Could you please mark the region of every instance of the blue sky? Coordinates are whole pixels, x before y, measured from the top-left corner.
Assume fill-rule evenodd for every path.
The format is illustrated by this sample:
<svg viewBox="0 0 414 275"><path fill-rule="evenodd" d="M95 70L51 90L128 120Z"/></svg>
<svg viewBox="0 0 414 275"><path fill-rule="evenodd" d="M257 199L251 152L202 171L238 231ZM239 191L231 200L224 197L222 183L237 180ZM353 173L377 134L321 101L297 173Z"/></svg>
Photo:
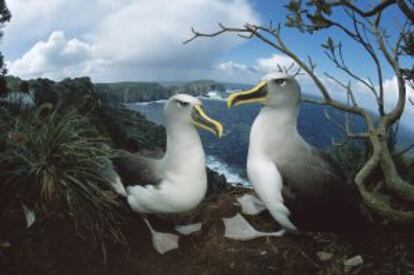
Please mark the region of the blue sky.
<svg viewBox="0 0 414 275"><path fill-rule="evenodd" d="M6 59L10 73L25 79L40 77L46 77L56 80L64 78L88 75L96 82L108 82L129 80L136 81L166 81L206 79L229 82L255 83L265 74L275 69L277 64L288 65L291 61L273 49L257 40L246 40L230 34L212 39L200 39L186 45L181 43L191 36L191 26L201 31L216 31L218 21L230 26L241 26L247 22L266 25L271 20L275 23L283 21L286 12L283 6L288 1L262 0L121 0L10 0L6 1L12 13L12 20L4 29L5 34L1 46ZM341 40L344 46L344 54L350 67L364 78L371 76L375 79L372 64L362 49L351 42L340 32L333 30L315 35L302 34L293 29L284 29L283 34L286 44L301 57L311 56L318 64L317 73L322 76L325 71L345 81L347 77L332 66L319 46L330 35L336 41ZM397 90L396 81L389 67L385 65L385 86L387 90L388 104L391 108L396 98ZM401 17L396 9L386 12L383 22L393 34ZM355 83L355 88L361 103L373 109L373 100L367 92ZM305 78L300 78L304 94L318 94L312 83ZM345 98L345 94L327 80L334 97L341 99ZM414 115L414 108L407 107L406 120ZM341 13L336 13L335 17L343 21L347 18ZM406 62L412 64L413 60L409 58Z"/></svg>
<svg viewBox="0 0 414 275"><path fill-rule="evenodd" d="M344 34L336 29L332 29L311 35L301 33L293 29L284 29L283 36L288 45L297 53L301 56L311 55L314 60L319 61L319 70L332 72L332 67L319 45L325 41L329 35L337 42L341 42L345 50L345 55L347 63L355 72L363 76L370 74L366 71L370 71L374 69L373 65L366 53L361 47L353 42ZM233 60L243 62L253 66L258 56L269 56L276 53L274 49L257 40L253 40L241 44L224 53L222 57L223 61L230 58ZM286 13L284 6L288 1L256 1L252 2L253 7L259 14L261 23L265 25L271 21L275 23L284 21ZM384 14L383 21L384 26L391 27L386 30L391 34L396 35L398 31L397 23L401 21L402 16L398 10L393 8L388 11ZM348 17L342 12L335 12L335 18L340 22L349 22ZM384 66L385 77L393 77L392 69L388 66ZM407 61L412 63L413 59L407 59Z"/></svg>

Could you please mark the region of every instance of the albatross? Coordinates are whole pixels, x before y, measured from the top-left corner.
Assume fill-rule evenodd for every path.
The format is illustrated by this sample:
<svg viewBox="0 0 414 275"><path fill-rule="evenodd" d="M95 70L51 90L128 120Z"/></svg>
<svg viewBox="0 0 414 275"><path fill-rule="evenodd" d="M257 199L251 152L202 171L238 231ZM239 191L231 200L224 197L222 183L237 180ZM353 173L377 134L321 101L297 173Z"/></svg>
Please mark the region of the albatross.
<svg viewBox="0 0 414 275"><path fill-rule="evenodd" d="M354 186L346 180L340 169L329 159L306 142L297 131L297 121L301 99L300 85L293 76L282 73L272 73L267 75L253 89L237 92L228 96L227 103L229 108L243 104L258 102L264 105L251 127L247 163L247 174L255 192L261 201L264 207L260 207L257 199L249 195L238 200L244 210L256 214L266 208L282 228L279 233L272 236L279 236L292 231L316 231L347 232L357 230L366 222L365 211L361 203L359 194ZM237 215L233 220L225 219L227 235L237 235L240 229L233 227L241 224L246 226L246 221L240 221L241 216ZM256 204L258 211L254 211ZM246 227L247 231L253 231Z"/></svg>
<svg viewBox="0 0 414 275"><path fill-rule="evenodd" d="M167 145L165 154L162 158L158 159L144 157L137 154L127 153L113 160L122 182L134 185L127 187L126 193L127 201L132 210L143 215L144 220L151 232L154 248L161 254L178 247L178 236L168 233L156 232L145 217L145 214L166 214L181 213L194 209L203 199L207 190L207 179L205 155L199 135L196 129L198 127L210 131L220 138L223 133L223 127L219 122L209 117L203 110L201 101L192 96L184 94L178 94L171 97L165 104L164 111L167 139Z"/></svg>

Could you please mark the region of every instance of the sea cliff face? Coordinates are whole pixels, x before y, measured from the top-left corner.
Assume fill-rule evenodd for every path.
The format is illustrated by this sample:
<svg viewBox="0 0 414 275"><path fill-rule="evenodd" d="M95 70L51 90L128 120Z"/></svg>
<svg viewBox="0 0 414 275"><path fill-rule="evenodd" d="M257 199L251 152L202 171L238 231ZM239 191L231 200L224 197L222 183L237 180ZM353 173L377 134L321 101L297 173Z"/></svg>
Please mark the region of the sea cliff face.
<svg viewBox="0 0 414 275"><path fill-rule="evenodd" d="M102 101L107 102L127 103L145 101L151 101L161 99L169 98L174 92L170 89L165 87L158 83L142 82L121 82L117 83L111 83L105 84L101 83L95 84L97 94Z"/></svg>
<svg viewBox="0 0 414 275"><path fill-rule="evenodd" d="M225 86L217 82L205 80L206 81L197 81L186 83L178 83L162 84L154 82L129 82L107 83L99 83L95 84L96 91L98 96L103 102L122 103L143 102L166 99L177 93L184 93L196 96L202 96L207 95L208 92L214 90L223 91L225 90Z"/></svg>

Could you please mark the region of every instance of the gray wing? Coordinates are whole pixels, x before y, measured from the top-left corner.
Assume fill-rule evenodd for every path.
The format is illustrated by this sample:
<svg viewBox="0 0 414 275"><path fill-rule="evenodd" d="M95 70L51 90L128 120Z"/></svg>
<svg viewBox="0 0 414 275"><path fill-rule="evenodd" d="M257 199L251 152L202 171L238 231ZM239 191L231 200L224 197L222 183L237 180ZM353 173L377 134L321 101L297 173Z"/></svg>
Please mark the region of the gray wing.
<svg viewBox="0 0 414 275"><path fill-rule="evenodd" d="M145 157L136 154L125 152L119 156L112 159L116 170L120 177L124 185L155 185L159 184L162 180L162 176L158 168L159 166L159 160Z"/></svg>
<svg viewBox="0 0 414 275"><path fill-rule="evenodd" d="M361 210L361 203L359 194L353 185L348 182L339 168L338 169L332 161L328 162L315 151L310 156L303 156L305 159L298 159L281 167L281 171L284 185L282 192L284 198L287 206L291 210L293 222L303 229L315 231L352 231L365 225L367 220Z"/></svg>
<svg viewBox="0 0 414 275"><path fill-rule="evenodd" d="M297 154L296 158L282 164L278 166L284 180L284 186L287 187L296 193L314 197L327 192L330 192L342 185L346 184L345 178L340 170L335 169L331 162L327 162L319 155L317 151L312 150L310 154Z"/></svg>

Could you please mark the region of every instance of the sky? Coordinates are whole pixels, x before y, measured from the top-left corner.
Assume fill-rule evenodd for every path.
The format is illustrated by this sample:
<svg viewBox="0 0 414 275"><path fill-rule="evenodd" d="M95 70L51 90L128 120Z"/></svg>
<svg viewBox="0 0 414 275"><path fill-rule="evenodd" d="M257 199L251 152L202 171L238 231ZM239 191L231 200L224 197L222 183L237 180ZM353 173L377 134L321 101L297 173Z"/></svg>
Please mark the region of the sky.
<svg viewBox="0 0 414 275"><path fill-rule="evenodd" d="M227 26L239 27L246 23L267 25L271 19L273 23L283 22L286 12L283 7L288 1L263 0L101 0L5 0L12 14L12 19L4 29L4 37L0 44L10 74L16 75L24 79L43 77L58 80L68 77L89 76L95 82L136 81L184 81L200 79L212 79L217 81L255 84L266 74L275 70L277 64L288 66L292 60L257 40L246 40L234 34L227 34L211 39L203 38L184 45L184 41L192 36L191 27L204 32L217 31L219 22ZM370 77L375 79L374 67L362 49L348 40L343 34L335 30L314 35L303 34L291 29L283 29L282 34L287 46L303 58L311 54L313 60L318 63L317 72L332 91L334 97L344 101L346 95L341 89L323 76L326 71L342 80L349 79L331 64L319 46L330 36L344 45L344 55L349 66L364 79ZM384 85L387 91L387 105L390 109L395 102L397 91L396 79L389 67L384 65L385 76ZM374 109L374 102L368 92L362 86L355 83L359 101L370 108ZM397 28L401 17L395 9L384 16L384 23L392 30ZM300 77L302 91L306 94L320 94L307 77ZM414 115L414 107L407 106L404 122ZM339 19L346 20L345 15L335 14ZM406 122L407 127L414 129L414 124ZM409 95L414 94L410 88ZM413 63L413 59L405 61Z"/></svg>

